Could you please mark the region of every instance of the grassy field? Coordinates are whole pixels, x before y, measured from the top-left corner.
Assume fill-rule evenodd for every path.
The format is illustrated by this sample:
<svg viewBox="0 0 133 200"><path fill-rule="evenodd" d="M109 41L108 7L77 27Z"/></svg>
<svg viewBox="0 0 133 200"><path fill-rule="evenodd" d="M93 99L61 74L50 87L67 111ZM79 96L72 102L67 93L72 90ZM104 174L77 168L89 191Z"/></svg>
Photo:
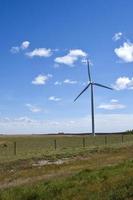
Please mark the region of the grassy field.
<svg viewBox="0 0 133 200"><path fill-rule="evenodd" d="M0 137L1 152L0 157L0 200L76 200L129 200L133 199L133 135L124 135L123 139L121 135L114 135L112 136L97 136L94 138L90 136L85 136L85 142L82 136L28 136L16 137L18 136L8 137ZM16 156L14 153L14 141L16 142L17 147ZM55 150L55 138L57 146ZM8 146L4 147L6 143Z"/></svg>
<svg viewBox="0 0 133 200"><path fill-rule="evenodd" d="M24 158L22 159L33 157L37 157L39 156L53 154L55 150L58 151L66 151L69 149L75 150L75 148L88 147L88 148L107 145L109 146L124 143L129 143L133 141L133 135L111 135L107 136L101 135L103 136L95 136L97 137L89 136L18 136L11 136L13 137L5 136L1 136L0 139L0 162L2 161L18 159Z"/></svg>

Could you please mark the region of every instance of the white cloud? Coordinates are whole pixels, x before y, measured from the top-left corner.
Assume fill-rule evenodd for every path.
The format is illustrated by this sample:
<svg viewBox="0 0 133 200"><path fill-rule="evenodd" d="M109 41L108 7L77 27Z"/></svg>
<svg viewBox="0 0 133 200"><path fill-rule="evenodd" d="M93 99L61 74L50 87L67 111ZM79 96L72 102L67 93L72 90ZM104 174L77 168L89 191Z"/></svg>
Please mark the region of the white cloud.
<svg viewBox="0 0 133 200"><path fill-rule="evenodd" d="M79 83L75 80L66 79L62 82L58 81L54 82L54 85L58 85L67 84L75 84Z"/></svg>
<svg viewBox="0 0 133 200"><path fill-rule="evenodd" d="M69 53L70 56L82 57L86 57L87 55L87 53L80 49L72 49L74 50L70 50Z"/></svg>
<svg viewBox="0 0 133 200"><path fill-rule="evenodd" d="M53 84L56 85L62 85L62 83L58 81L57 81Z"/></svg>
<svg viewBox="0 0 133 200"><path fill-rule="evenodd" d="M12 51L10 52L14 54L19 53L20 49L20 48L16 46L17 47L12 47L10 51Z"/></svg>
<svg viewBox="0 0 133 200"><path fill-rule="evenodd" d="M121 45L120 47L115 49L114 51L117 56L125 62L127 63L132 62L133 62L133 43L129 42L124 42L122 47Z"/></svg>
<svg viewBox="0 0 133 200"><path fill-rule="evenodd" d="M53 76L51 74L45 75L39 74L41 75L39 75L36 77L35 78L32 82L32 84L38 85L42 85L46 84L46 80L47 81Z"/></svg>
<svg viewBox="0 0 133 200"><path fill-rule="evenodd" d="M45 120L35 120L31 118L26 117L19 117L14 119L8 118L0 118L0 131L1 133L12 134L24 134L31 133L29 134L37 133L35 134L44 133L57 133L60 131L67 133L91 132L91 115L87 116L86 116L78 118L73 118L59 119L53 120L55 119ZM99 132L112 132L123 131L127 130L132 129L133 115L133 114L96 114L95 117L96 131Z"/></svg>
<svg viewBox="0 0 133 200"><path fill-rule="evenodd" d="M128 77L119 77L116 81L114 85L113 84L114 89L118 90L129 89L133 89L133 76L130 80Z"/></svg>
<svg viewBox="0 0 133 200"><path fill-rule="evenodd" d="M61 64L70 65L68 66L73 66L74 62L75 62L80 58L86 57L87 55L87 53L80 49L72 49L74 50L70 50L68 54L64 56L55 58L55 62Z"/></svg>
<svg viewBox="0 0 133 200"><path fill-rule="evenodd" d="M15 123L18 124L16 123L21 123L25 124L25 123L29 124L30 123L34 123L34 120L33 120L28 117L24 116L25 117L19 117L9 121L12 122L15 124Z"/></svg>
<svg viewBox="0 0 133 200"><path fill-rule="evenodd" d="M51 74L46 75L50 78L52 78L54 76Z"/></svg>
<svg viewBox="0 0 133 200"><path fill-rule="evenodd" d="M29 47L30 43L29 41L24 41L23 43L22 41L21 48L22 50L27 49Z"/></svg>
<svg viewBox="0 0 133 200"><path fill-rule="evenodd" d="M54 96L49 97L49 100L52 101L61 101L61 98L58 98Z"/></svg>
<svg viewBox="0 0 133 200"><path fill-rule="evenodd" d="M67 56L59 57L58 56L55 60L55 62L62 64L71 65L73 65L74 62L77 61L77 57L73 57L67 55Z"/></svg>
<svg viewBox="0 0 133 200"><path fill-rule="evenodd" d="M68 79L65 79L64 82L66 84L77 84L77 81Z"/></svg>
<svg viewBox="0 0 133 200"><path fill-rule="evenodd" d="M113 110L120 109L124 109L126 106L122 104L120 104L118 100L114 99L113 99L108 103L104 103L99 105L98 108L108 110Z"/></svg>
<svg viewBox="0 0 133 200"><path fill-rule="evenodd" d="M111 99L111 102L116 103L119 101L116 99Z"/></svg>
<svg viewBox="0 0 133 200"><path fill-rule="evenodd" d="M28 41L23 41L20 46L13 46L10 51L12 52L10 53L16 54L14 53L18 53L21 51L19 50L24 50L28 48L30 44L30 42Z"/></svg>
<svg viewBox="0 0 133 200"><path fill-rule="evenodd" d="M34 56L39 57L50 57L52 54L52 50L51 49L41 48L36 49L38 48L34 49L33 51L29 52L26 53L27 56L31 58L36 57Z"/></svg>
<svg viewBox="0 0 133 200"><path fill-rule="evenodd" d="M41 108L34 105L28 104L26 104L26 106L31 112L36 113L41 112L43 110Z"/></svg>
<svg viewBox="0 0 133 200"><path fill-rule="evenodd" d="M120 32L117 33L116 32L112 39L115 41L116 41L120 40L123 34Z"/></svg>

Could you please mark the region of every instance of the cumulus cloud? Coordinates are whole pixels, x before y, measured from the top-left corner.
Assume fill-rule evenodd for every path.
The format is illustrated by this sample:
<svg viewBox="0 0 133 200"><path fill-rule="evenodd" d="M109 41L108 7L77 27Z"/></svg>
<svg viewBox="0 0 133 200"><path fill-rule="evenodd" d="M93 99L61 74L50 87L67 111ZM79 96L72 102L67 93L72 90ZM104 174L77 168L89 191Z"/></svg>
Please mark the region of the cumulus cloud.
<svg viewBox="0 0 133 200"><path fill-rule="evenodd" d="M37 85L45 85L46 84L46 80L47 82L51 77L52 79L52 75L51 74L45 75L39 74L41 75L39 75L36 77L35 78L32 82L32 84Z"/></svg>
<svg viewBox="0 0 133 200"><path fill-rule="evenodd" d="M50 99L48 100L53 101L57 101L55 102L60 101L61 101L61 98L58 98L54 96L52 96L48 98Z"/></svg>
<svg viewBox="0 0 133 200"><path fill-rule="evenodd" d="M123 34L120 32L116 33L115 33L112 39L115 41L116 41L120 40Z"/></svg>
<svg viewBox="0 0 133 200"><path fill-rule="evenodd" d="M24 41L23 43L22 41L21 48L22 50L23 48L23 50L28 48L30 44L30 42L28 41Z"/></svg>
<svg viewBox="0 0 133 200"><path fill-rule="evenodd" d="M124 42L122 47L121 45L120 47L115 49L114 51L117 56L125 62L127 63L132 62L133 62L133 43L129 42Z"/></svg>
<svg viewBox="0 0 133 200"><path fill-rule="evenodd" d="M52 51L49 47L49 49L43 48L37 48L33 50L34 51L28 52L26 54L27 56L31 58L36 57L50 57L52 55Z"/></svg>
<svg viewBox="0 0 133 200"><path fill-rule="evenodd" d="M36 113L41 112L43 110L41 108L31 104L26 104L26 106L31 112Z"/></svg>
<svg viewBox="0 0 133 200"><path fill-rule="evenodd" d="M16 54L14 53L18 53L21 51L19 50L24 50L28 48L30 44L30 42L28 41L23 41L20 46L15 46L11 47L11 51L10 49L11 53Z"/></svg>
<svg viewBox="0 0 133 200"><path fill-rule="evenodd" d="M65 79L64 82L66 84L77 84L77 81L68 79Z"/></svg>
<svg viewBox="0 0 133 200"><path fill-rule="evenodd" d="M55 62L61 64L70 65L68 66L73 66L74 63L80 58L86 57L87 55L87 53L80 49L72 49L74 50L70 50L68 54L64 56L55 58Z"/></svg>
<svg viewBox="0 0 133 200"><path fill-rule="evenodd" d="M133 76L131 79L128 77L123 77L125 76L121 77L117 78L117 79L114 85L113 84L114 89L118 90L129 89L133 89Z"/></svg>
<svg viewBox="0 0 133 200"><path fill-rule="evenodd" d="M108 103L103 103L98 106L98 108L108 110L113 110L120 109L124 109L126 106L122 104L120 104L118 100L114 99L113 99Z"/></svg>

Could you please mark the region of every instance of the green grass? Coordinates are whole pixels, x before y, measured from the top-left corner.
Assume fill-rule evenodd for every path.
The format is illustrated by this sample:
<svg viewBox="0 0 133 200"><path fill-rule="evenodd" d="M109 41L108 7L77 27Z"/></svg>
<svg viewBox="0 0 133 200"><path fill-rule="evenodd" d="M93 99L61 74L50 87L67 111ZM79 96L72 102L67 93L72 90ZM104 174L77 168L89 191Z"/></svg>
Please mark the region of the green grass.
<svg viewBox="0 0 133 200"><path fill-rule="evenodd" d="M95 138L91 136L85 136L85 147L83 147L83 137L79 136L23 136L19 137L15 136L11 137L0 137L0 200L75 200L129 200L133 199L133 135L124 135L124 141L122 142L122 135L113 135L111 136L107 136L107 144L105 144L105 136L96 136ZM58 165L55 164L35 167L32 165L41 160L47 160L54 161L60 159L64 159L67 158L68 162ZM13 143L15 140L17 144L17 154L14 155ZM55 138L57 143L57 150L54 149L54 142ZM3 147L3 144L7 144L7 147Z"/></svg>
<svg viewBox="0 0 133 200"><path fill-rule="evenodd" d="M78 149L83 147L83 137L85 138L85 147L88 148L103 146L108 145L106 146L118 145L122 143L122 135L110 135L108 136L95 136L97 137L90 136L39 136L14 136L8 137L10 136L1 136L0 139L0 162L2 162L17 159L23 159L27 158L38 157L44 155L52 154L55 150L54 142L56 138L56 140L57 146L56 151L66 151L66 153L68 149L74 150L72 149L78 148ZM125 143L129 143L133 142L133 135L124 135L123 138L123 142ZM16 150L17 154L15 156L14 153L14 143L15 141L17 146ZM4 144L8 145L5 147L2 145Z"/></svg>
<svg viewBox="0 0 133 200"><path fill-rule="evenodd" d="M51 181L43 181L37 184L32 185L28 186L18 187L1 191L0 200L57 200L70 200L68 199L75 200L124 200L133 198L133 161L129 161L115 166L107 167L97 170L91 170L85 169L76 174L71 177L66 178L62 178Z"/></svg>

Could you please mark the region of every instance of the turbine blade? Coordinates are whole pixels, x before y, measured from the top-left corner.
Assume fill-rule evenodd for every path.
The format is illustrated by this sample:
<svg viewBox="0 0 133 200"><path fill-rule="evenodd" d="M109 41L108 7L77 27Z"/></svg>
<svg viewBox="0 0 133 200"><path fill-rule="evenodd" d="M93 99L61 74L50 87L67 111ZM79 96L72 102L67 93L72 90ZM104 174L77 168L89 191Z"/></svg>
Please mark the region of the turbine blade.
<svg viewBox="0 0 133 200"><path fill-rule="evenodd" d="M91 78L90 71L89 60L87 58L87 62L88 72L89 81L91 82Z"/></svg>
<svg viewBox="0 0 133 200"><path fill-rule="evenodd" d="M113 90L113 88L107 86L97 83L93 83L93 85L94 85L108 89Z"/></svg>
<svg viewBox="0 0 133 200"><path fill-rule="evenodd" d="M83 90L74 100L74 102L87 90L91 83L89 83Z"/></svg>

